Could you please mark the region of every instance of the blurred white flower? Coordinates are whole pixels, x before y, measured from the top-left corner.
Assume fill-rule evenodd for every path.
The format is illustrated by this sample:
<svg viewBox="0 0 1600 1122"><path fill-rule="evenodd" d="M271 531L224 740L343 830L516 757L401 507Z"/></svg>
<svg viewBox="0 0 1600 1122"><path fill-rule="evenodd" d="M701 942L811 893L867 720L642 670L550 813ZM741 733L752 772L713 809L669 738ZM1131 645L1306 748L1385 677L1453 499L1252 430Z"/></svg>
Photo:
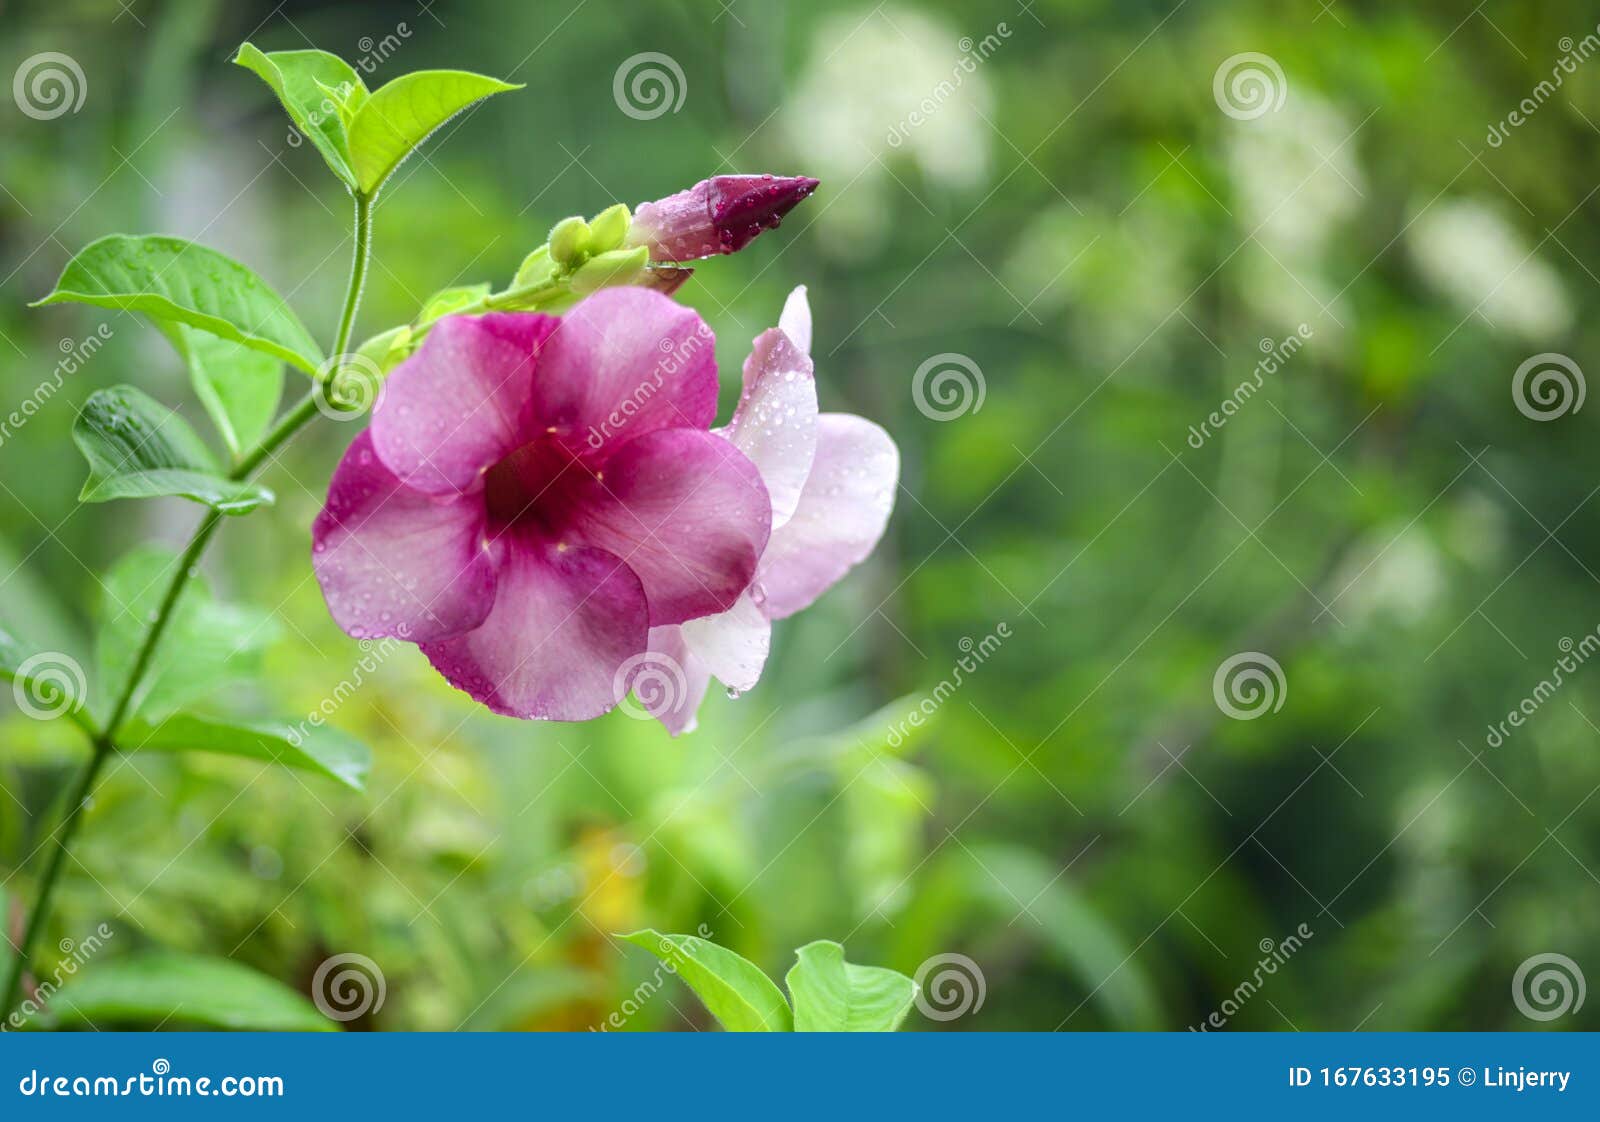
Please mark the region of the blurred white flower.
<svg viewBox="0 0 1600 1122"><path fill-rule="evenodd" d="M1559 276L1535 252L1513 226L1492 206L1469 198L1436 202L1415 220L1408 235L1411 252L1424 278L1468 314L1478 313L1496 329L1513 332L1536 342L1561 333L1572 323L1573 311Z"/></svg>
<svg viewBox="0 0 1600 1122"><path fill-rule="evenodd" d="M871 247L890 223L890 209L903 203L885 165L912 162L927 180L952 189L968 189L988 181L993 99L979 54L1004 49L1004 40L987 27L974 29L979 42L921 13L893 6L829 16L817 29L806 66L782 112L779 122L796 162L823 180L829 198L815 219L835 249Z"/></svg>

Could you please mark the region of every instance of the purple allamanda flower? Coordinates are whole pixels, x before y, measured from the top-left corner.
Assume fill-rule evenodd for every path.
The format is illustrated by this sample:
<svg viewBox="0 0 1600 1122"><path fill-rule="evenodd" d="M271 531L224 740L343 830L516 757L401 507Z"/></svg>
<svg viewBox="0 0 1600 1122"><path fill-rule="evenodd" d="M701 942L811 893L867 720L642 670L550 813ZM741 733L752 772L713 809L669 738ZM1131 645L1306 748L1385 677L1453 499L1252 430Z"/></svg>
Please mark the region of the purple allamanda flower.
<svg viewBox="0 0 1600 1122"><path fill-rule="evenodd" d="M668 660L682 671L648 709L674 735L694 729L698 709L713 676L736 693L756 685L769 653L772 623L808 607L872 552L887 526L899 477L899 452L892 438L877 424L853 414L819 413L810 347L813 329L804 286L795 289L787 300L778 326L759 334L744 365L741 398L729 424L716 432L757 467L770 498L770 532L751 584L727 610L674 625L654 626L649 636L650 660Z"/></svg>
<svg viewBox="0 0 1600 1122"><path fill-rule="evenodd" d="M728 611L743 597L767 546L774 505L758 469L736 443L709 432L718 396L712 333L695 313L646 288L598 291L558 318L532 312L441 319L416 353L392 371L370 425L350 446L332 477L326 506L313 525L313 566L332 616L353 637L393 636L413 641L448 681L498 713L525 718L584 720L603 714L619 701L615 678L623 663L647 650L649 631Z"/></svg>

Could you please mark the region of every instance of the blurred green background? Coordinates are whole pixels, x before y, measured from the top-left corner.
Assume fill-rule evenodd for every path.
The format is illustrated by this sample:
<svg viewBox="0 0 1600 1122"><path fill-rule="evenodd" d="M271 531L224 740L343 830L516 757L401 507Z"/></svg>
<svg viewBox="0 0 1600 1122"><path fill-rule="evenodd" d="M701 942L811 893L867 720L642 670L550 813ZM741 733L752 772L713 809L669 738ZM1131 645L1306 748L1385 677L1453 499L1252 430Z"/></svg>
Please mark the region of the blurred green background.
<svg viewBox="0 0 1600 1122"><path fill-rule="evenodd" d="M656 964L609 934L641 927L710 933L778 975L803 941L841 939L851 959L915 973L938 954L966 955L983 993L909 1026L932 1030L1185 1028L1218 1014L1229 1029L1600 1028L1600 1000L1544 1022L1519 1012L1512 977L1529 957L1556 952L1600 977L1600 668L1578 667L1508 736L1489 734L1600 621L1595 406L1536 421L1512 396L1518 365L1548 351L1600 369L1600 61L1579 56L1597 16L1583 3L1155 2L616 3L0 2L0 80L44 50L71 55L88 85L79 111L39 121L0 101L0 412L18 407L102 323L113 337L0 444L0 620L88 663L103 570L138 543L181 543L198 515L181 501L77 507L83 467L68 437L76 406L96 387L132 381L206 425L176 355L136 317L81 308L28 309L76 249L110 231L194 237L250 263L291 300L319 338L331 336L350 255L348 201L232 49L318 47L372 63L369 86L412 69L456 65L526 83L441 132L382 198L361 336L407 320L433 289L483 279L503 284L555 219L660 196L721 170L811 173L824 185L777 233L701 269L681 293L716 329L727 407L747 348L796 283L810 286L822 407L876 418L901 444L904 485L876 555L806 614L780 625L763 684L737 701L714 695L686 738L618 713L586 725L536 726L493 717L448 688L410 647L376 659L331 623L310 573L308 530L352 426L314 426L267 477L279 504L228 526L204 565L215 593L274 614L261 672L214 695L229 712L310 713L341 682L357 681L332 719L377 752L365 796L302 774L211 758L121 760L94 800L44 948L110 924L109 956L155 946L234 957L304 990L329 955L361 952L382 966L387 999L350 1027L586 1029L622 1009ZM83 754L66 722L33 722L6 700L0 729L0 873L25 897L55 797ZM681 108L641 120L613 97L618 69L641 51L667 54L683 72ZM1236 720L1218 704L1213 675L1244 651L1281 666L1266 713ZM699 1005L674 981L623 1018L630 1029L706 1027ZM1217 71L1242 51L1270 56L1266 112L1239 108ZM1305 340L1219 428L1199 429L1282 339ZM959 659L1003 624L1010 636L950 689ZM915 374L925 377L957 395L919 408ZM1491 145L1490 129L1532 98L1535 109ZM919 706L935 713L907 737L897 730Z"/></svg>

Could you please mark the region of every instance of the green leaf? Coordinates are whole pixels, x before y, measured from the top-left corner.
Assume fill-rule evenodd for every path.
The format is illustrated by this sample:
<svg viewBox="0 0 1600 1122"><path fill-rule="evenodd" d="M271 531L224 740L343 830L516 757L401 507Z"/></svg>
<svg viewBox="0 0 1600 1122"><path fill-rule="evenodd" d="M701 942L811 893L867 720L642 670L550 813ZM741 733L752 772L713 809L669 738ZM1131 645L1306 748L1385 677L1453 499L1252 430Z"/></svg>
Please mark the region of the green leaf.
<svg viewBox="0 0 1600 1122"><path fill-rule="evenodd" d="M371 94L356 114L349 131L349 147L358 190L369 196L374 195L394 169L434 131L456 114L489 95L522 87L470 72L447 70L413 72L395 79Z"/></svg>
<svg viewBox="0 0 1600 1122"><path fill-rule="evenodd" d="M68 263L53 292L31 306L73 302L141 312L158 319L183 323L286 361L315 376L322 360L320 349L289 306L249 268L218 252L186 240L162 236L109 235L90 244Z"/></svg>
<svg viewBox="0 0 1600 1122"><path fill-rule="evenodd" d="M255 675L261 648L278 637L280 628L270 615L253 609L214 602L202 576L194 576L181 594L144 678L133 712L153 720L214 692L227 683ZM99 681L107 696L116 697L126 681L152 615L158 610L178 565L177 555L155 547L140 547L121 559L104 578L100 628L96 641Z"/></svg>
<svg viewBox="0 0 1600 1122"><path fill-rule="evenodd" d="M479 302L491 292L491 284L485 283L447 288L435 293L425 302L417 322L418 326L431 323L439 318L459 312Z"/></svg>
<svg viewBox="0 0 1600 1122"><path fill-rule="evenodd" d="M845 962L843 945L829 941L817 941L798 948L796 965L787 973L786 982L794 1004L795 1031L889 1032L898 1029L916 997L917 989L915 981L890 969L857 965Z"/></svg>
<svg viewBox="0 0 1600 1122"><path fill-rule="evenodd" d="M297 128L315 145L335 174L352 190L356 185L347 137L345 114L359 108L368 95L364 84L355 70L337 56L314 49L263 53L248 42L241 46L233 62L259 75L275 93Z"/></svg>
<svg viewBox="0 0 1600 1122"><path fill-rule="evenodd" d="M308 999L278 981L230 959L146 951L106 962L93 962L52 995L49 1005L51 1021L58 1026L103 1028L114 1025L196 1024L231 1030L256 1031L337 1031L338 1026L322 1015Z"/></svg>
<svg viewBox="0 0 1600 1122"><path fill-rule="evenodd" d="M118 742L127 751L204 752L273 762L298 769L317 772L356 790L362 790L372 761L368 746L327 725L295 728L284 722L231 722L215 721L180 713L154 725L141 722L132 722Z"/></svg>
<svg viewBox="0 0 1600 1122"><path fill-rule="evenodd" d="M272 425L283 387L283 364L278 358L172 321L157 321L187 365L194 390L234 457L254 446Z"/></svg>
<svg viewBox="0 0 1600 1122"><path fill-rule="evenodd" d="M73 425L72 438L89 464L90 474L79 495L80 502L102 502L114 499L180 496L195 500L225 514L243 514L273 500L271 492L259 485L227 478L206 446L182 418L132 386L119 386L94 392L85 403Z"/></svg>
<svg viewBox="0 0 1600 1122"><path fill-rule="evenodd" d="M84 704L87 688L85 675L77 660L60 651L37 650L0 628L0 680L13 681L20 686L18 701L25 692L29 712L44 717L78 713Z"/></svg>
<svg viewBox="0 0 1600 1122"><path fill-rule="evenodd" d="M734 952L695 936L662 934L651 928L620 937L649 951L673 969L694 991L712 1015L729 1031L792 1031L792 1017L782 992L759 968Z"/></svg>

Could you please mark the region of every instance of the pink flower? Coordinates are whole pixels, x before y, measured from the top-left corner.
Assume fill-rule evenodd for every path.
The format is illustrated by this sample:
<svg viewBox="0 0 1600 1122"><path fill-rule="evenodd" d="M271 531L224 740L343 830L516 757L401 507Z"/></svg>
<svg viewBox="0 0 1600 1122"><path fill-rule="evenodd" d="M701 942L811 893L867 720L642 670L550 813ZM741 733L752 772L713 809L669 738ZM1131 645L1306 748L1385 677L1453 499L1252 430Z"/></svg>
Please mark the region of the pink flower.
<svg viewBox="0 0 1600 1122"><path fill-rule="evenodd" d="M584 720L600 715L619 701L614 679L623 663L646 649L648 631L732 608L751 581L769 535L772 504L756 467L736 446L709 432L718 394L712 334L696 314L653 292L623 287L596 292L559 318L527 312L439 320L420 349L391 373L369 427L353 442L333 475L326 506L313 525L314 568L333 618L353 637L395 636L415 642L446 679L498 713L525 718Z"/></svg>
<svg viewBox="0 0 1600 1122"><path fill-rule="evenodd" d="M899 452L891 437L875 423L851 414L819 413L810 351L811 317L803 286L789 296L778 327L758 335L743 368L743 394L728 427L717 431L758 468L771 500L771 534L751 584L727 611L675 625L653 626L649 639L652 660L671 660L683 675L667 675L683 688L663 690L649 709L674 735L694 729L697 711L713 675L737 693L756 685L770 648L771 623L808 607L873 550L885 530L898 481Z"/></svg>
<svg viewBox="0 0 1600 1122"><path fill-rule="evenodd" d="M768 175L719 175L661 200L640 204L634 211L627 244L648 246L651 261L676 262L739 251L763 231L777 227L785 215L812 192L820 181L806 177L783 177Z"/></svg>

